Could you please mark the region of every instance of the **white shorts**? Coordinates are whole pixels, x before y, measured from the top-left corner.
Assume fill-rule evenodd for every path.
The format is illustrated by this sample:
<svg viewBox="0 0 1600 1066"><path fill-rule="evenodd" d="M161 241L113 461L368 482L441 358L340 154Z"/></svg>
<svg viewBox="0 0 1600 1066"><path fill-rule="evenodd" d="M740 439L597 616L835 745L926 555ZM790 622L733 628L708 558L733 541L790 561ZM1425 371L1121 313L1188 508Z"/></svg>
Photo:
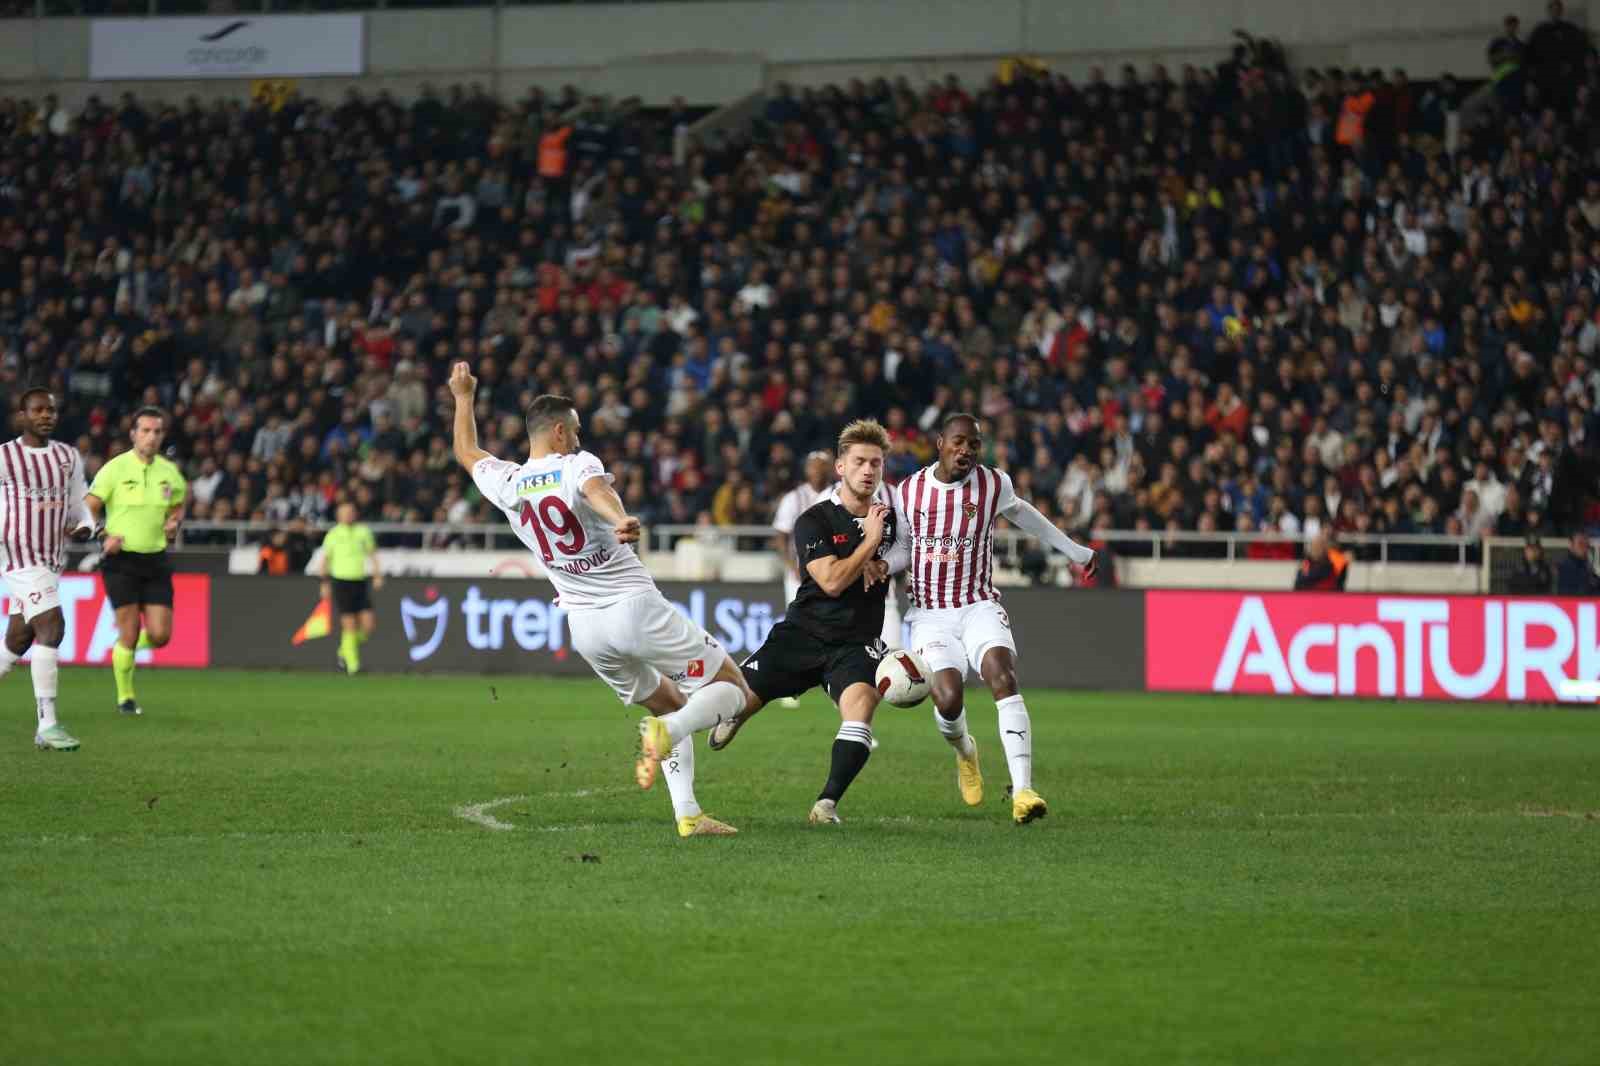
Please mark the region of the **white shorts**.
<svg viewBox="0 0 1600 1066"><path fill-rule="evenodd" d="M717 641L670 604L659 592L646 592L604 608L572 610L568 616L572 645L624 703L637 704L652 696L664 677L677 683L682 691L690 692L717 674L728 654Z"/></svg>
<svg viewBox="0 0 1600 1066"><path fill-rule="evenodd" d="M963 607L941 609L915 607L908 612L906 618L911 627L911 646L934 671L953 669L965 676L969 665L973 673L981 675L981 664L984 656L991 648L1004 647L1015 657L1016 650L1007 613L997 601L980 601Z"/></svg>
<svg viewBox="0 0 1600 1066"><path fill-rule="evenodd" d="M25 622L30 622L38 615L60 606L59 575L49 568L36 566L11 571L0 577L11 602L10 614L21 614Z"/></svg>

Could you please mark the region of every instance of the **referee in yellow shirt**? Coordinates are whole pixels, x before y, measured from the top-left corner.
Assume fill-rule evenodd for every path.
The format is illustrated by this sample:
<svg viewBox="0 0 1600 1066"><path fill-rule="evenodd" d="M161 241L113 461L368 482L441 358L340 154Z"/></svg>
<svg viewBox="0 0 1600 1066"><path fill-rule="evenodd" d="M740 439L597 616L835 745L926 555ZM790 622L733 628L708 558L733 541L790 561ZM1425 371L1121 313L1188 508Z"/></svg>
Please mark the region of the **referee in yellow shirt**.
<svg viewBox="0 0 1600 1066"><path fill-rule="evenodd" d="M375 631L376 621L370 591L382 588L383 578L377 564L376 544L372 533L366 525L357 523L358 512L355 505L347 502L340 505L336 513L337 524L324 537L321 570L323 599L331 595L340 616L341 635L338 653L338 666L348 674L356 674L360 668L360 647Z"/></svg>
<svg viewBox="0 0 1600 1066"><path fill-rule="evenodd" d="M143 407L133 415L132 448L107 461L98 471L85 502L105 531L101 570L107 595L114 609L119 638L113 648L112 659L119 711L132 715L143 714L134 692L135 649L142 647L162 648L171 640L173 619L172 566L166 550L181 521L186 497L186 482L177 465L158 454L166 434L167 416L159 407Z"/></svg>

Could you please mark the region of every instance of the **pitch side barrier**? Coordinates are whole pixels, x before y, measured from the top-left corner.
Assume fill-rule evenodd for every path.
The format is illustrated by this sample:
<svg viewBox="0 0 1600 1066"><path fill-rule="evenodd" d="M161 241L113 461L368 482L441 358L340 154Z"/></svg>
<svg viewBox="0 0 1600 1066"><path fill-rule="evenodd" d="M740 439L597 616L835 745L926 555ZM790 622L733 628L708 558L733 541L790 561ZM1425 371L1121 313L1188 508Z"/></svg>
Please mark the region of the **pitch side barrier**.
<svg viewBox="0 0 1600 1066"><path fill-rule="evenodd" d="M373 597L378 617L377 633L361 650L364 671L593 676L572 647L566 616L548 582L532 580L391 579ZM1019 648L1019 674L1031 686L1108 690L1143 688L1145 622L1141 592L1019 588L1005 590L1003 603L1012 621ZM318 585L300 578L212 577L212 664L227 667L332 670L337 646L337 619L324 637L295 635L317 631ZM784 611L780 588L774 584L662 582L661 592L739 658L758 647ZM684 663L685 675L696 666Z"/></svg>
<svg viewBox="0 0 1600 1066"><path fill-rule="evenodd" d="M1387 595L1170 591L1146 592L1145 631L1147 690L1547 703L1556 701L1593 704L1600 693L1600 606L1593 598Z"/></svg>
<svg viewBox="0 0 1600 1066"><path fill-rule="evenodd" d="M1593 702L1600 691L1600 602L1552 597L1439 596L1164 590L1138 591L1011 588L1002 597L1019 646L1019 674L1027 686L1076 689L1528 702ZM373 597L379 618L377 635L363 648L363 669L385 672L591 676L572 648L566 614L547 583L533 580L392 579ZM338 621L319 627L317 585L299 578L195 577L188 595L211 601L190 603L179 623L210 617L209 664L232 667L332 670ZM783 611L778 588L767 584L668 582L659 586L667 597L741 659L762 642ZM83 629L84 661L98 661L94 634L108 625ZM684 678L704 668L704 663L685 662ZM98 590L84 577L84 597Z"/></svg>

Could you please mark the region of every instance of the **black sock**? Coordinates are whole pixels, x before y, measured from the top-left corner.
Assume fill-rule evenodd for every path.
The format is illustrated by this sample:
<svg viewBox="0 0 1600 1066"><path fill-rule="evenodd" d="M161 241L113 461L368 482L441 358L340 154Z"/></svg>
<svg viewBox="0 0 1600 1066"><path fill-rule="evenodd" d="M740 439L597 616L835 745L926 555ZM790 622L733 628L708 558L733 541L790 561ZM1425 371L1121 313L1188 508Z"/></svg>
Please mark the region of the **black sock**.
<svg viewBox="0 0 1600 1066"><path fill-rule="evenodd" d="M845 722L833 743L830 773L824 788L818 798L839 801L870 758L871 728L863 723Z"/></svg>

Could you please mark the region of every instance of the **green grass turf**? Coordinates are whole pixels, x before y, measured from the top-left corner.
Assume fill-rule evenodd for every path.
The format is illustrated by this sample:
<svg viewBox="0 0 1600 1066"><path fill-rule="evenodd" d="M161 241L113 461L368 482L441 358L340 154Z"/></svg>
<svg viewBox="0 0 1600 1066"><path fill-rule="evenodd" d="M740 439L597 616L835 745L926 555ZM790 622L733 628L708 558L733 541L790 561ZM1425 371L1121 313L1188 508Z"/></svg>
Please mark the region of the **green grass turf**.
<svg viewBox="0 0 1600 1066"><path fill-rule="evenodd" d="M1006 777L988 697L970 702L991 792L981 809L959 804L950 755L922 709L879 715L880 748L843 806L843 827L808 829L803 818L824 776L836 717L816 694L799 711L769 710L725 753L699 752L701 802L744 830L736 839L676 839L663 786L645 795L631 785L634 716L595 682L143 672L141 721L115 715L107 672L66 672L62 717L85 745L76 755L32 751L25 670L0 687L11 739L0 746L0 1063L875 1063L1592 1063L1600 1037L1594 980L1600 972L1600 716L1578 712L1032 692L1038 785L1053 805L1048 820L1018 830L1000 803ZM456 807L512 796L489 814L514 828L496 832L458 817Z"/></svg>

